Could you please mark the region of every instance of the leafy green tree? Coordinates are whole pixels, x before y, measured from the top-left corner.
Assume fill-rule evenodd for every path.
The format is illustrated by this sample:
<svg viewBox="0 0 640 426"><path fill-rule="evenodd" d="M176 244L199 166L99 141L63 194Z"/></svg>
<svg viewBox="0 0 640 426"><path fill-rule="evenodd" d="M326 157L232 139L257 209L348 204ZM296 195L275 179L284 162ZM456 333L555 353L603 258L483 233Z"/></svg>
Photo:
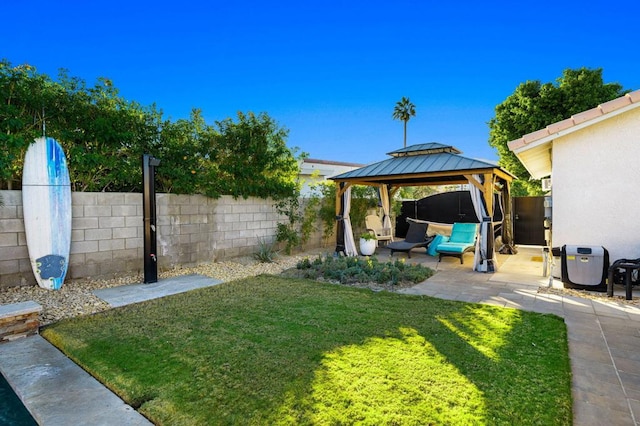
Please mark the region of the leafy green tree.
<svg viewBox="0 0 640 426"><path fill-rule="evenodd" d="M206 124L200 110L193 109L189 120L181 119L175 122L165 121L162 126L160 137L160 143L154 149L154 155L162 161L160 167L157 171L156 180L159 191L186 194L198 193L205 194L208 190L206 183L209 173L211 153L215 145L218 134L214 127Z"/></svg>
<svg viewBox="0 0 640 426"><path fill-rule="evenodd" d="M517 139L528 133L542 129L548 125L568 118L575 114L595 107L600 104L624 95L625 91L618 83L603 83L602 69L566 69L556 83L542 83L538 81L528 81L519 85L513 94L495 108L495 116L489 121L490 133L489 144L497 150L500 158L499 164L519 177L512 185L512 196L542 195L540 181L530 179L530 175L514 154L509 149L507 145L509 141Z"/></svg>
<svg viewBox="0 0 640 426"><path fill-rule="evenodd" d="M152 109L146 109L134 102L129 102L120 97L117 90L108 79L100 78L93 88L86 88L83 82L61 78L61 84L67 95L65 104L60 104L56 110L59 117L54 126L47 124L47 134L57 138L63 145L67 152L73 189L77 191L141 191L140 167L140 158L144 152L155 147L159 138L159 114Z"/></svg>
<svg viewBox="0 0 640 426"><path fill-rule="evenodd" d="M411 117L415 116L415 105L406 97L402 97L401 100L396 103L392 116L394 120L395 119L399 120L403 122L404 136L403 140L404 142L404 147L406 147L407 135L407 124Z"/></svg>
<svg viewBox="0 0 640 426"><path fill-rule="evenodd" d="M100 78L94 87L88 88L82 79L69 77L67 72L62 69L57 81L36 72L34 67L27 65L14 67L5 59L0 64L0 150L0 185L10 189L21 177L24 155L30 143L36 138L45 134L59 140L67 154L73 191L127 191L140 189L140 156L146 143L158 139L157 113L153 110L122 99L109 79Z"/></svg>
<svg viewBox="0 0 640 426"><path fill-rule="evenodd" d="M287 131L266 114L238 113L237 121L228 118L208 126L200 110L194 109L189 119L176 121L164 120L154 105L147 107L125 100L108 78L99 78L92 88L79 78L69 76L67 71L61 70L56 81L27 65L13 67L8 60L0 60L0 188L19 187L25 152L31 142L46 131L46 135L58 139L67 155L73 191L141 191L141 155L148 152L163 161L156 174L158 191L191 194L198 193L216 197L227 195L238 197L286 198L296 194L296 180L299 170L296 152L286 146Z"/></svg>
<svg viewBox="0 0 640 426"><path fill-rule="evenodd" d="M23 65L14 67L6 60L1 60L0 65L0 181L6 189L12 189L21 174L23 157L29 144L34 138L42 135L42 119L43 103L47 98L42 94L52 87L47 78L37 74L34 68L28 65Z"/></svg>
<svg viewBox="0 0 640 426"><path fill-rule="evenodd" d="M297 192L297 178L299 174L299 164L295 154L296 150L289 149L286 145L288 130L281 127L265 113L255 114L250 112L246 114L239 112L235 123L231 118L216 122L218 135L215 145L212 149L208 180L206 184L206 194L215 197L223 194L246 198L250 196L279 199L294 196Z"/></svg>
<svg viewBox="0 0 640 426"><path fill-rule="evenodd" d="M399 191L399 197L402 199L409 199L418 200L433 194L437 192L436 188L429 186L415 186L413 187L401 187Z"/></svg>

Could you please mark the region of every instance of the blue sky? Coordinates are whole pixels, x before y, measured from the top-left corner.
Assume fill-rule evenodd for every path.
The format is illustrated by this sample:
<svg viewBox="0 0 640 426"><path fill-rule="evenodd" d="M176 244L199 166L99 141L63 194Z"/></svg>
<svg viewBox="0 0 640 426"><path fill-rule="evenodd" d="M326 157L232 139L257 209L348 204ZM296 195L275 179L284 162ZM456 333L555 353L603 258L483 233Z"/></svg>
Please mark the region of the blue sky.
<svg viewBox="0 0 640 426"><path fill-rule="evenodd" d="M5 18L0 28L0 56L15 65L27 63L54 78L61 67L92 85L98 76L110 78L124 98L148 105L154 103L170 119L188 118L191 108L200 108L208 123L236 115L236 111L266 112L290 132L288 144L318 159L366 163L386 159L386 153L402 147L402 123L391 119L394 104L405 95L416 105L416 115L408 123L408 144L434 142L454 145L470 157L497 160L497 154L488 144L488 121L494 116L494 108L526 80L555 81L565 68L603 68L605 82L618 82L628 89L640 89L640 57L633 22L640 8L638 0L624 0L605 3L577 1L495 2L461 1L273 1L120 1L33 0L8 2L2 7Z"/></svg>

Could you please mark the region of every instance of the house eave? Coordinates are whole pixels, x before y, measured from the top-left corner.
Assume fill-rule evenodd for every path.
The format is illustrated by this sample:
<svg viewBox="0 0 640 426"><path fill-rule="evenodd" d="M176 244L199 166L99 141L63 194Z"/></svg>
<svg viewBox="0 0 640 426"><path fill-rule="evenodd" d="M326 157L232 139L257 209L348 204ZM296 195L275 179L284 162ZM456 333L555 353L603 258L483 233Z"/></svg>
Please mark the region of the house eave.
<svg viewBox="0 0 640 426"><path fill-rule="evenodd" d="M550 125L543 129L529 134L508 143L508 147L517 157L534 179L540 179L551 175L552 151L552 145L554 140L558 139L590 126L625 113L634 109L640 107L640 102L636 102L585 120L578 123L575 122L581 119L581 114L577 114L569 119Z"/></svg>

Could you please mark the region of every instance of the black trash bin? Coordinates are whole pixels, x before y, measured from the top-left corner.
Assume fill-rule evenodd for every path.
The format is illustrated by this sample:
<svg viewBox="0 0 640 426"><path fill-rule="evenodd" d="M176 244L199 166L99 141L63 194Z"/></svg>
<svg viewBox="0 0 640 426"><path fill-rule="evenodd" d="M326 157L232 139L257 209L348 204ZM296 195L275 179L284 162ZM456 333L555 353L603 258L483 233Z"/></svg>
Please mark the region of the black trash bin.
<svg viewBox="0 0 640 426"><path fill-rule="evenodd" d="M607 250L601 246L591 246L565 245L562 247L561 268L562 281L565 288L579 289L597 291L603 292L607 290L606 280L607 280L609 264L609 255Z"/></svg>

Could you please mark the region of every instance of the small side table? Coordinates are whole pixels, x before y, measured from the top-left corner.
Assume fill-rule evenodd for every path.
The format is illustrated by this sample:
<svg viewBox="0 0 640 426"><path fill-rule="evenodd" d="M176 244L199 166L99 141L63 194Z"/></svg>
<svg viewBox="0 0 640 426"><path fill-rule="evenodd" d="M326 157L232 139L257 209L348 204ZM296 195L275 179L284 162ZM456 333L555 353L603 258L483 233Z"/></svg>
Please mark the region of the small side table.
<svg viewBox="0 0 640 426"><path fill-rule="evenodd" d="M624 262L620 263L614 262L614 264L609 268L608 272L608 276L607 295L612 298L613 294L613 276L615 269L625 269L625 278L624 282L626 291L626 300L632 300L632 274L634 270L640 270L640 262L635 263L633 262Z"/></svg>

